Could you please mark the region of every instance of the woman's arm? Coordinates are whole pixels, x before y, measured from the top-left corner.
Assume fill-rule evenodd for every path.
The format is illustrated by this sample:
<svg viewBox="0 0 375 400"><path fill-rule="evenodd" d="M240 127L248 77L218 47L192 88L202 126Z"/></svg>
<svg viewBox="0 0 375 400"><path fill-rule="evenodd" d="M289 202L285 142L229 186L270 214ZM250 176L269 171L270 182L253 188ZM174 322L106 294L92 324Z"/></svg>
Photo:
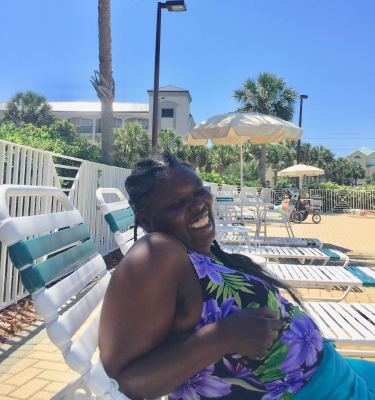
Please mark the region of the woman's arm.
<svg viewBox="0 0 375 400"><path fill-rule="evenodd" d="M276 317L271 311L246 309L232 315L225 319L209 325L174 343L165 343L173 325L180 285L186 284L186 269L192 268L190 261L181 244L163 235L156 234L147 236L131 250L118 267L112 279L103 304L99 333L99 345L103 364L109 376L117 380L120 386L120 391L132 399L152 399L170 393L185 381L226 353L236 352L253 357L263 357L277 335L280 321L264 317ZM263 315L253 317L254 312Z"/></svg>

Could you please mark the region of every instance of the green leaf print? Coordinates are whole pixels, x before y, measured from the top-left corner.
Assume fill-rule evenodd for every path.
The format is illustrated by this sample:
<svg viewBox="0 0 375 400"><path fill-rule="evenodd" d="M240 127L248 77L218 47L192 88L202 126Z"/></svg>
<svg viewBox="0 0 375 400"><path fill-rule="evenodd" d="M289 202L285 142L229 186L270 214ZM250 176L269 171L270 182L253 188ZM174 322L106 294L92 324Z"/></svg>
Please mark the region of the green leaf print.
<svg viewBox="0 0 375 400"><path fill-rule="evenodd" d="M223 300L230 297L235 297L235 301L238 306L241 307L241 299L238 292L241 291L251 294L255 293L248 288L253 287L243 275L232 274L228 274L219 272L224 284L217 284L212 281L208 282L207 289L208 293L211 293L217 290L216 297L217 301L222 294L223 296Z"/></svg>
<svg viewBox="0 0 375 400"><path fill-rule="evenodd" d="M248 304L247 307L254 308L259 308L260 306L260 304L256 302L252 302Z"/></svg>
<svg viewBox="0 0 375 400"><path fill-rule="evenodd" d="M278 312L280 318L280 308L279 310L277 299L274 293L270 290L268 292L268 299L266 307L276 312Z"/></svg>
<svg viewBox="0 0 375 400"><path fill-rule="evenodd" d="M296 393L291 393L287 391L285 391L281 397L280 396L279 400L289 400L293 398L295 394Z"/></svg>
<svg viewBox="0 0 375 400"><path fill-rule="evenodd" d="M266 383L271 382L275 380L285 378L285 372L280 369L282 363L287 356L290 345L282 343L281 340L278 340L275 345L271 348L265 361L263 365L256 369L253 373L262 383ZM263 377L267 377L266 379Z"/></svg>

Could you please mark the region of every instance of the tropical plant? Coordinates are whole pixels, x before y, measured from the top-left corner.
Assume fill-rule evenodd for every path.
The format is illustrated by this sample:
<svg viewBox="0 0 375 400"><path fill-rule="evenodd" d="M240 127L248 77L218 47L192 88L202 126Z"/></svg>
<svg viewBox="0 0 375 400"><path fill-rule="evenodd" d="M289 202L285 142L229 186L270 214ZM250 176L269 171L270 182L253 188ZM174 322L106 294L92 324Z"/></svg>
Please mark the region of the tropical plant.
<svg viewBox="0 0 375 400"><path fill-rule="evenodd" d="M114 161L114 144L113 121L113 104L115 97L115 84L112 73L112 48L111 25L111 21L110 0L98 0L98 14L99 36L99 68L100 72L96 71L94 76L91 81L101 102L101 117L102 157L103 161L107 160Z"/></svg>
<svg viewBox="0 0 375 400"><path fill-rule="evenodd" d="M210 163L212 167L212 159L210 159L212 153L208 147L199 145L200 146L190 146L189 152L188 155L187 160L194 168L198 168L198 170L203 171L208 163L210 162Z"/></svg>
<svg viewBox="0 0 375 400"><path fill-rule="evenodd" d="M373 185L375 185L375 172L373 172L370 176L366 177L366 184Z"/></svg>
<svg viewBox="0 0 375 400"><path fill-rule="evenodd" d="M350 161L350 174L352 178L354 181L355 186L357 186L357 183L358 179L364 179L365 177L365 171L363 167L358 163L354 161Z"/></svg>
<svg viewBox="0 0 375 400"><path fill-rule="evenodd" d="M66 121L62 121L48 127L37 128L31 124L22 124L18 127L13 123L0 125L0 139L46 151L78 158L94 162L100 162L100 152L101 148L99 143L91 141L90 138L80 136L76 131L76 127ZM58 162L68 165L74 165L69 160L62 160Z"/></svg>
<svg viewBox="0 0 375 400"><path fill-rule="evenodd" d="M186 160L188 156L189 149L188 145L184 144L183 140L184 140L182 135L178 135L175 131L171 129L160 131L158 133L158 145L159 151L168 151L174 156L182 160Z"/></svg>
<svg viewBox="0 0 375 400"><path fill-rule="evenodd" d="M286 146L282 142L274 145L267 145L266 150L266 161L269 166L272 170L274 175L274 187L277 183L277 173L287 167L292 166L295 158L293 152Z"/></svg>
<svg viewBox="0 0 375 400"><path fill-rule="evenodd" d="M13 122L19 126L22 122L26 124L31 124L37 127L46 126L50 126L56 121L56 117L52 110L52 108L48 103L46 97L37 93L30 91L24 92L17 92L6 105L3 117L3 122Z"/></svg>
<svg viewBox="0 0 375 400"><path fill-rule="evenodd" d="M260 165L258 159L254 159L248 161L243 164L243 179L247 181L257 181L259 177L260 171ZM223 173L224 175L229 177L240 178L240 174L241 168L240 162L236 162L231 164L224 168Z"/></svg>
<svg viewBox="0 0 375 400"><path fill-rule="evenodd" d="M241 103L241 107L238 108L238 111L249 111L256 112L268 115L272 115L287 121L291 121L294 114L294 107L298 95L295 88L288 86L284 78L271 73L260 73L256 79L249 78L243 83L241 87L233 92L233 97L237 103ZM262 144L260 160L261 164L261 182L265 182L266 151L265 144Z"/></svg>
<svg viewBox="0 0 375 400"><path fill-rule="evenodd" d="M147 131L138 123L130 124L132 123L127 123L120 128L114 129L114 149L115 165L121 167L127 168L132 167L134 163L148 156L149 156L151 148L151 139Z"/></svg>

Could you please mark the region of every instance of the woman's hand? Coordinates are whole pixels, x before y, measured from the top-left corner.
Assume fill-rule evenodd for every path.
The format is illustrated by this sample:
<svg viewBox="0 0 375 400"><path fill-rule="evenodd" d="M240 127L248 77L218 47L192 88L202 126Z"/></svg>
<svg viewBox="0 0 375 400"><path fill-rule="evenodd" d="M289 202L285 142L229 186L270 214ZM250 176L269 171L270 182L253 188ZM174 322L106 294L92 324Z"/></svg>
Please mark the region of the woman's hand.
<svg viewBox="0 0 375 400"><path fill-rule="evenodd" d="M278 336L279 331L282 327L282 323L278 318L278 313L267 308L251 308L249 307L241 310L218 322L223 330L223 337L228 345L228 353L237 353L252 359L264 358Z"/></svg>

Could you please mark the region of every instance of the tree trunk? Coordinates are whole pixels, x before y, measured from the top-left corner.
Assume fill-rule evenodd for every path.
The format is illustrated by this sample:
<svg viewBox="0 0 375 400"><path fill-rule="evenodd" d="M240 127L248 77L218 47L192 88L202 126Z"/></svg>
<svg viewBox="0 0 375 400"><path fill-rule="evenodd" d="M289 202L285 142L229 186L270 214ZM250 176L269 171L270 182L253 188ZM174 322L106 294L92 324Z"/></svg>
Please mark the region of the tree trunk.
<svg viewBox="0 0 375 400"><path fill-rule="evenodd" d="M114 144L113 121L113 109L112 107L113 103L102 98L101 103L101 121L102 143L102 161L114 161Z"/></svg>
<svg viewBox="0 0 375 400"><path fill-rule="evenodd" d="M277 182L277 170L274 170L274 186L276 186Z"/></svg>
<svg viewBox="0 0 375 400"><path fill-rule="evenodd" d="M101 124L102 146L102 157L103 161L114 161L113 115L113 102L115 97L113 76L112 73L112 49L111 26L111 21L110 0L98 0L98 14L99 36L99 62L100 78L98 96L101 101Z"/></svg>
<svg viewBox="0 0 375 400"><path fill-rule="evenodd" d="M260 179L263 186L265 183L265 177L266 169L265 165L266 153L266 144L261 144L261 151L260 158L261 170Z"/></svg>

